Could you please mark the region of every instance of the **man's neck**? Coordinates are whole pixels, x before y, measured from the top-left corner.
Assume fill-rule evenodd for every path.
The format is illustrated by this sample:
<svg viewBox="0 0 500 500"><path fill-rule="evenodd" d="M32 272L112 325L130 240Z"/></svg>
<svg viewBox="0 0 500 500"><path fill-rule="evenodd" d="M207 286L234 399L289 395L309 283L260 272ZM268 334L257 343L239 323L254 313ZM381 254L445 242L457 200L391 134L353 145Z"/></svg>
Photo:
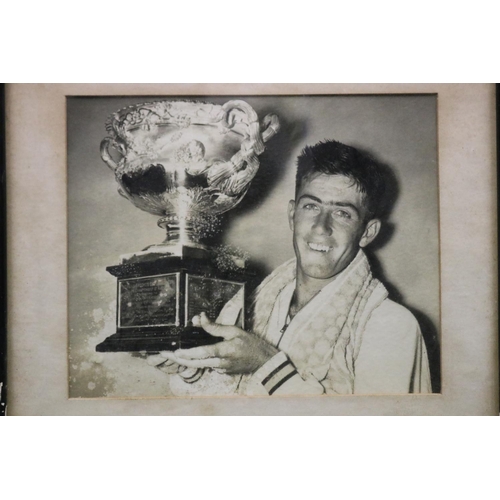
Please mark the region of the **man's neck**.
<svg viewBox="0 0 500 500"><path fill-rule="evenodd" d="M304 275L298 270L296 277L296 284L289 311L291 317L295 316L303 307L307 304L327 285L337 278L336 276L326 279L316 279Z"/></svg>

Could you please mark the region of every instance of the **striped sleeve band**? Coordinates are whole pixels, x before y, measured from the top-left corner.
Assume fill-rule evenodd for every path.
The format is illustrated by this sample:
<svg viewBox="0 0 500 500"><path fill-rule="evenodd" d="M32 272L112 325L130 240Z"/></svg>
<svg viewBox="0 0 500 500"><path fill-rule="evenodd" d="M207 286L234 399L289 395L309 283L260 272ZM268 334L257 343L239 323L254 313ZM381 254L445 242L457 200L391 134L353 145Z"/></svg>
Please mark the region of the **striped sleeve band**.
<svg viewBox="0 0 500 500"><path fill-rule="evenodd" d="M287 381L298 377L299 380L302 380L295 367L286 354L282 351L280 351L254 373L252 377L253 382L264 388L266 392L270 395L279 390Z"/></svg>
<svg viewBox="0 0 500 500"><path fill-rule="evenodd" d="M295 375L297 375L297 371L288 358L279 365L266 376L261 382L264 387L269 394L270 395L277 391L286 381L291 379Z"/></svg>

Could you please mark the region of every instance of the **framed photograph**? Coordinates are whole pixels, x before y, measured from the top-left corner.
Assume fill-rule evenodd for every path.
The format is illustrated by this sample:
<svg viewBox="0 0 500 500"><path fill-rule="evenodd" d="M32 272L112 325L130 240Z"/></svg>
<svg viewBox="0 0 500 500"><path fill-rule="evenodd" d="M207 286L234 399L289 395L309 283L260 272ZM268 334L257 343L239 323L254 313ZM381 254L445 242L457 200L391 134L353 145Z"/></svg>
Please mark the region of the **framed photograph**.
<svg viewBox="0 0 500 500"><path fill-rule="evenodd" d="M498 340L497 336L495 85L459 84L159 85L36 84L6 86L9 313L8 342L9 414L20 415L484 415L498 413Z"/></svg>

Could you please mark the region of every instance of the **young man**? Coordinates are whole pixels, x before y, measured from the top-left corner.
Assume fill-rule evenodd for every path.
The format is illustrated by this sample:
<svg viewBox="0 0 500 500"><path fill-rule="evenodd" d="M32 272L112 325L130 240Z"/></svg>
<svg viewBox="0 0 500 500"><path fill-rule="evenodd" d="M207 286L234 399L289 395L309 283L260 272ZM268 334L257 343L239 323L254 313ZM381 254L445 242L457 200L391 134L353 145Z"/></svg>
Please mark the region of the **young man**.
<svg viewBox="0 0 500 500"><path fill-rule="evenodd" d="M395 394L431 392L427 354L418 323L408 310L390 300L383 284L373 277L363 249L378 236L386 206L387 190L384 172L374 160L353 148L334 141L326 141L305 149L298 159L296 198L289 202L288 212L296 258L280 266L256 290L250 331L210 322L204 314L193 320L210 333L225 338L215 345L163 353L152 362L167 370L179 364L185 371L171 377L172 391L178 394L213 394L232 393L282 395L321 394Z"/></svg>

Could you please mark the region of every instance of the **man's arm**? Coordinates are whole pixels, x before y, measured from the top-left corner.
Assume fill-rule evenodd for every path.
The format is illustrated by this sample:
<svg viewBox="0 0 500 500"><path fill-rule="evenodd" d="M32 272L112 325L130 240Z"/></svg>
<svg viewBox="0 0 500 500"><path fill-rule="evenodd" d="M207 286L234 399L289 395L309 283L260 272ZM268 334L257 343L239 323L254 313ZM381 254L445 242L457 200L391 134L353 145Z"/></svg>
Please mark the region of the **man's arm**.
<svg viewBox="0 0 500 500"><path fill-rule="evenodd" d="M272 395L320 395L325 393L325 389L319 381L313 378L305 380L299 374L292 362L283 351L279 351L276 355L263 365L248 381L246 388L246 394L251 395L265 394Z"/></svg>
<svg viewBox="0 0 500 500"><path fill-rule="evenodd" d="M325 393L323 386L316 380L303 380L286 354L255 334L247 332L235 326L226 326L211 322L203 313L198 317L193 318L193 324L201 326L212 335L221 337L225 340L211 346L201 346L189 349L181 349L174 352L165 352L161 355L178 364L192 368L210 368L223 373L232 374L247 374L252 375L247 382L247 393L254 394L284 395L317 394Z"/></svg>
<svg viewBox="0 0 500 500"><path fill-rule="evenodd" d="M410 311L398 304L387 299L377 308L373 312L365 328L362 338L359 354L355 363L355 394L393 394L426 393L432 392L427 353L418 322Z"/></svg>
<svg viewBox="0 0 500 500"><path fill-rule="evenodd" d="M180 349L171 353L166 352L161 354L179 364L192 368L211 368L227 374L252 374L279 351L273 346L254 334L249 333L235 326L220 325L209 320L204 312L200 315L193 318L193 326L200 326L211 335L224 338L224 340L216 344L185 349Z"/></svg>

